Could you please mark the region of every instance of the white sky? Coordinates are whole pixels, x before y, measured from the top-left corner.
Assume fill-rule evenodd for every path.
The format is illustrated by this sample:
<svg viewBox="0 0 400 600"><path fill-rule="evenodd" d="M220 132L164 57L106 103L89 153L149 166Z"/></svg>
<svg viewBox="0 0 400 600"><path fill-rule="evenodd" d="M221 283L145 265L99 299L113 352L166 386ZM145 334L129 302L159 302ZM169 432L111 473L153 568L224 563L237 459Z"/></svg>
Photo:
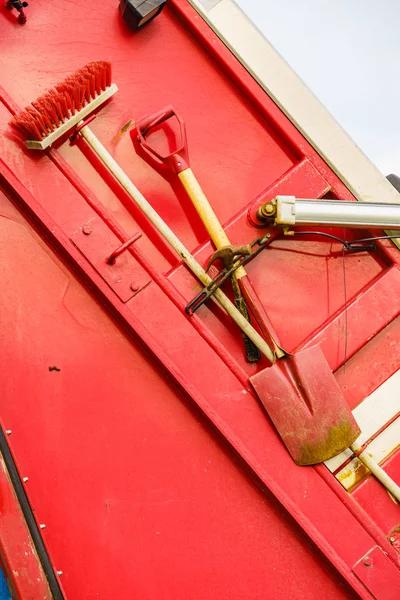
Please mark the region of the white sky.
<svg viewBox="0 0 400 600"><path fill-rule="evenodd" d="M400 74L400 0L235 0L278 51L299 75L356 142L385 175L393 171L400 176Z"/></svg>

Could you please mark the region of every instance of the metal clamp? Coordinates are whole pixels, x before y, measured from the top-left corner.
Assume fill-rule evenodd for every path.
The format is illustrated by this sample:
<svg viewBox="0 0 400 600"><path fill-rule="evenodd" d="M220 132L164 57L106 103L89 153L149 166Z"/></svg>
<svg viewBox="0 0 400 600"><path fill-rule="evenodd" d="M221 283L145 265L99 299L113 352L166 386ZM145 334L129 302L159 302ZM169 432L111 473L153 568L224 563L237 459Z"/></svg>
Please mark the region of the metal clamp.
<svg viewBox="0 0 400 600"><path fill-rule="evenodd" d="M223 284L240 266L243 266L252 260L268 245L271 234L267 233L266 235L253 241L250 245L252 251L250 255L244 256L246 255L238 256L233 267L223 269L212 281L199 292L196 296L185 308L185 312L190 316L202 306Z"/></svg>

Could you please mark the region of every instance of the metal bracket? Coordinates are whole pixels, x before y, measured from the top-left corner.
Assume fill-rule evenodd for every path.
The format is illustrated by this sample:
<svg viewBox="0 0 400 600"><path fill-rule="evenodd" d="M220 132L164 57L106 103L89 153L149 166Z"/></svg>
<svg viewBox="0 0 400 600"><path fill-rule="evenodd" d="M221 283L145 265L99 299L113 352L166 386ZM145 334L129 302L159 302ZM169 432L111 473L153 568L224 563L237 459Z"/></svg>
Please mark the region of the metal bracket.
<svg viewBox="0 0 400 600"><path fill-rule="evenodd" d="M393 600L400 597L400 573L398 569L395 565L379 546L375 546L353 566L352 570L364 585L369 592L378 600Z"/></svg>
<svg viewBox="0 0 400 600"><path fill-rule="evenodd" d="M127 249L132 244L142 236L139 232L122 244L100 217L95 217L85 223L71 236L71 240L80 251L122 301L126 302L132 298L151 282L151 278L145 270Z"/></svg>

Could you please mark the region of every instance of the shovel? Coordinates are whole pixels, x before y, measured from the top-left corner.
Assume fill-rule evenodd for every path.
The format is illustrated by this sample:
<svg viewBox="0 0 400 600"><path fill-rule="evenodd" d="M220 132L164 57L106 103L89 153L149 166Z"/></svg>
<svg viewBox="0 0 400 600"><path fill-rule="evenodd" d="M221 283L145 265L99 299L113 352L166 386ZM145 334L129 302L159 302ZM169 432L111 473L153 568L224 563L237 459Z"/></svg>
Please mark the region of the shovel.
<svg viewBox="0 0 400 600"><path fill-rule="evenodd" d="M266 409L280 436L296 464L301 465L309 465L322 462L340 453L351 445L360 434L360 430L321 349L317 346L298 351L295 355L290 355L282 349L268 317L242 266L236 270L236 279L257 323L274 352L274 360L270 366L249 378L259 398ZM203 193L189 165L184 122L175 112L171 105L153 115L143 118L136 122L136 128L141 146L157 160L178 175L217 248L229 246L229 239ZM163 155L152 146L146 138L152 128L159 126L172 117L176 117L180 130L180 139L177 150Z"/></svg>
<svg viewBox="0 0 400 600"><path fill-rule="evenodd" d="M246 276L243 280L243 292L255 319L269 344L273 348L277 360L269 367L250 377L250 381L293 459L299 465L309 465L323 462L347 449L360 434L360 429L320 347L316 346L301 350L292 355L282 349L277 335L262 304L256 294L250 294L252 288L250 280Z"/></svg>

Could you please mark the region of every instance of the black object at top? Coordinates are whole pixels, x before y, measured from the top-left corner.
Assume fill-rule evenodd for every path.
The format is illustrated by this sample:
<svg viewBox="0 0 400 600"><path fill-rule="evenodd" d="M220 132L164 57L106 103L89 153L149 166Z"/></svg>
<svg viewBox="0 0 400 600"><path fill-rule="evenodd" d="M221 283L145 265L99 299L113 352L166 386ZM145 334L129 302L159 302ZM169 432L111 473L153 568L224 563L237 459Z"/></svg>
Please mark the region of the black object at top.
<svg viewBox="0 0 400 600"><path fill-rule="evenodd" d="M157 16L161 11L166 3L166 0L120 0L120 10L124 20L132 30L136 30L140 29L146 24Z"/></svg>

